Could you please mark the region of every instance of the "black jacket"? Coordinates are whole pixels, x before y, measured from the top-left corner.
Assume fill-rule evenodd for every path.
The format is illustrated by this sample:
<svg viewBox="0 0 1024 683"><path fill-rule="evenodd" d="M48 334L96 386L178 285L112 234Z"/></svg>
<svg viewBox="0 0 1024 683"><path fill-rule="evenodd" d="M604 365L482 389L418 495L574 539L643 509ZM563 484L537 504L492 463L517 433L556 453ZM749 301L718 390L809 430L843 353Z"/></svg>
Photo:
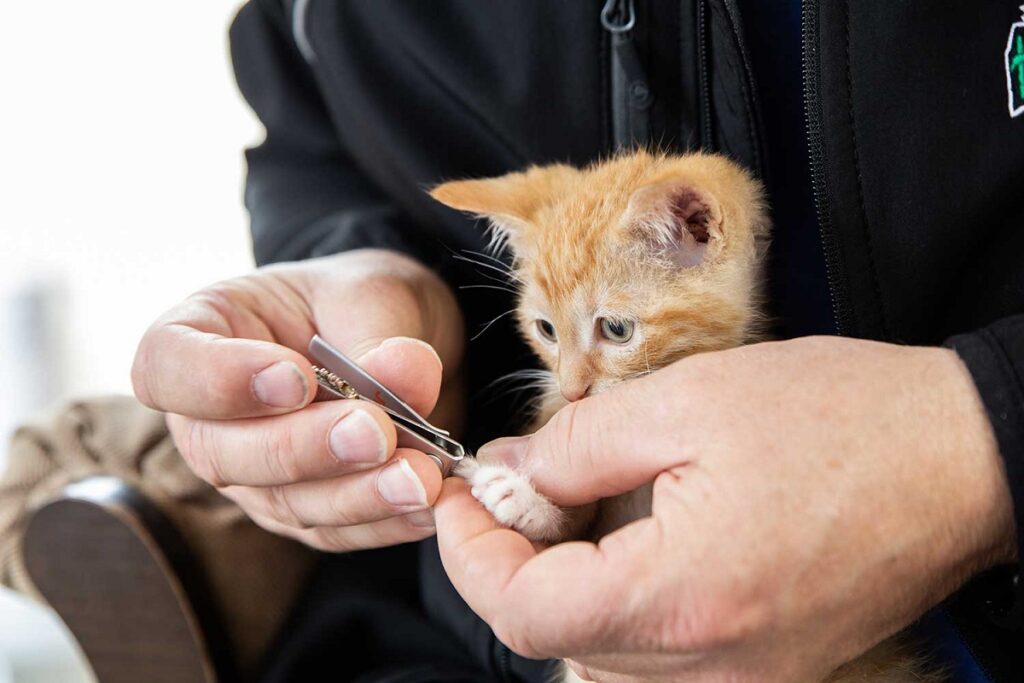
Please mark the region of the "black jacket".
<svg viewBox="0 0 1024 683"><path fill-rule="evenodd" d="M387 0L253 0L241 10L231 30L232 54L240 88L266 127L267 140L249 152L246 194L258 263L293 260L371 245L401 250L436 268L454 286L480 282L480 276L450 253L483 247L481 227L433 202L422 190L446 178L500 174L535 162L587 163L624 145L651 140L676 151L701 148L724 152L762 175L767 171L755 76L735 0L638 1L631 53L601 23L602 0L496 2ZM1004 54L1013 23L1022 21L1017 3L1004 0L851 3L846 0L803 1L804 96L807 128L814 196L838 331L845 335L911 344L952 345L968 364L989 413L1013 489L1020 532L1024 530L1024 118L1011 118L1007 103L1013 81ZM1006 654L1024 649L1024 639L1012 630L996 630L988 612L1008 610L1012 602L1003 576L980 580L951 605L963 633L996 681L1023 680L1022 668ZM508 327L469 346L468 362L474 390L529 360ZM507 298L458 289L470 332L511 306ZM503 432L500 403L473 402L471 444ZM455 630L479 632L457 608L434 605L448 589L425 593L426 604ZM478 660L499 677L502 668L474 635ZM640 74L647 88L622 87Z"/></svg>

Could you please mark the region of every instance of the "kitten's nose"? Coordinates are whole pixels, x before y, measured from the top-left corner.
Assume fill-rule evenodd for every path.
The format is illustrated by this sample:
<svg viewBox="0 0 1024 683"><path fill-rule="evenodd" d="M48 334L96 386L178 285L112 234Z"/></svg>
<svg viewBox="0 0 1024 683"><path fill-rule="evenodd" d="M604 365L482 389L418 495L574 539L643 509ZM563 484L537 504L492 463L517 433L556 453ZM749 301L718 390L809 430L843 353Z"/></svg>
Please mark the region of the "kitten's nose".
<svg viewBox="0 0 1024 683"><path fill-rule="evenodd" d="M576 384L561 384L560 389L563 396L567 401L572 402L579 400L589 395L591 387L590 383L580 383Z"/></svg>

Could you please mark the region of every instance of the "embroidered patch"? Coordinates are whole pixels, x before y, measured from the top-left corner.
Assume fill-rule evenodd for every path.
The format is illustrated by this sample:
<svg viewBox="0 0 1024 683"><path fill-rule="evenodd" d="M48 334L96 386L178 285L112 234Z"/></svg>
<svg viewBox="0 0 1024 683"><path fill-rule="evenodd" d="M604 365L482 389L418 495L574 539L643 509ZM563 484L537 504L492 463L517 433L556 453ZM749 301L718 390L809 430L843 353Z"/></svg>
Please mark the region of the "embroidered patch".
<svg viewBox="0 0 1024 683"><path fill-rule="evenodd" d="M1007 79L1009 110L1011 118L1024 114L1024 5L1020 6L1022 14L1021 21L1012 24L1005 53L1005 64Z"/></svg>

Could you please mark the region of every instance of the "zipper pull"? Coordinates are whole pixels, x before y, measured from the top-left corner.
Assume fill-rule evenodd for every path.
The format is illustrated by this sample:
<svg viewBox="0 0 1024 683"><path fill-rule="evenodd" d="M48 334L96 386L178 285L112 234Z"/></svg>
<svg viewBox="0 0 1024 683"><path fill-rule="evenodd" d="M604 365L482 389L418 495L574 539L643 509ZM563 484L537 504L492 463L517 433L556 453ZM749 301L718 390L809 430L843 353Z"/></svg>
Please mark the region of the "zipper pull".
<svg viewBox="0 0 1024 683"><path fill-rule="evenodd" d="M648 111L653 101L653 95L631 34L636 22L635 0L607 0L601 12L601 25L610 33L611 83L611 101L613 136L617 150L640 147L648 143L650 135Z"/></svg>
<svg viewBox="0 0 1024 683"><path fill-rule="evenodd" d="M612 34L629 32L634 26L636 21L635 0L607 0L601 12L601 18L602 26Z"/></svg>

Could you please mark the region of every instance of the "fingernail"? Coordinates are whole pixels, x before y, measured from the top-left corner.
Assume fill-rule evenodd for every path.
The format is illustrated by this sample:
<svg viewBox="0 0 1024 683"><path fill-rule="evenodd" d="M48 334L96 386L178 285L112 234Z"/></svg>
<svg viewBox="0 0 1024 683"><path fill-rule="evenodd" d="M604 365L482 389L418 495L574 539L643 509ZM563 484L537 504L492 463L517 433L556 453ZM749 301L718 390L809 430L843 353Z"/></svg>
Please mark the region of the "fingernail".
<svg viewBox="0 0 1024 683"><path fill-rule="evenodd" d="M426 492L423 485L406 459L402 458L382 470L378 476L377 483L378 491L382 498L389 503L396 506L427 506Z"/></svg>
<svg viewBox="0 0 1024 683"><path fill-rule="evenodd" d="M308 388L306 378L294 363L287 361L281 361L266 368L253 376L251 383L251 390L255 397L262 403L269 406L281 408L294 408L300 406L305 400Z"/></svg>
<svg viewBox="0 0 1024 683"><path fill-rule="evenodd" d="M339 420L330 431L328 442L330 451L338 460L348 463L381 463L387 455L387 440L376 420L372 416L361 410L354 410Z"/></svg>
<svg viewBox="0 0 1024 683"><path fill-rule="evenodd" d="M428 508L429 509L413 512L405 515L406 518L412 526L424 528L432 528L436 526L433 510Z"/></svg>
<svg viewBox="0 0 1024 683"><path fill-rule="evenodd" d="M518 468L524 459L530 439L529 435L524 437L505 437L494 440L485 444L478 449L476 455L479 460L486 462L493 462L500 463L512 468Z"/></svg>

